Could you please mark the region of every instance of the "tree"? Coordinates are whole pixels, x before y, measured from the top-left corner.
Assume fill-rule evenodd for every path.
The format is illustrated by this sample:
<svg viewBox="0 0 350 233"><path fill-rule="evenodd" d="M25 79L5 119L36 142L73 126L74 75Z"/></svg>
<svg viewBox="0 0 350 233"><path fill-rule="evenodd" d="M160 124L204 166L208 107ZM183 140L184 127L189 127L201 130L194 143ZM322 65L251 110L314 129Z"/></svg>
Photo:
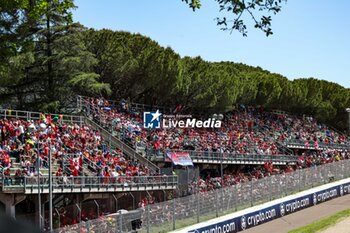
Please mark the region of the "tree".
<svg viewBox="0 0 350 233"><path fill-rule="evenodd" d="M227 30L231 32L235 30L239 31L243 36L247 36L247 26L246 19L244 20L245 15L251 18L254 24L254 27L259 29L264 32L268 36L273 34L271 27L272 16L280 12L282 8L282 3L288 0L215 0L219 5L221 11L228 13L229 17L233 16L233 19L227 18L225 16L221 17L217 17L217 25L221 26L221 29L227 31ZM190 6L194 11L201 7L201 0L181 0ZM266 14L264 16L262 12Z"/></svg>
<svg viewBox="0 0 350 233"><path fill-rule="evenodd" d="M15 0L13 1L1 1L0 4L0 78L0 100L6 100L9 104L18 102L20 106L22 106L24 91L20 83L27 79L27 68L34 62L33 51L34 46L32 38L33 32L30 30L35 21L34 16L30 13L34 8L33 2L29 0Z"/></svg>
<svg viewBox="0 0 350 233"><path fill-rule="evenodd" d="M150 38L137 34L107 30L89 30L71 20L71 11L74 7L73 0L15 0L13 1L0 1L0 100L21 109L31 109L49 111L61 111L69 108L70 98L73 102L76 94L102 96L118 100L123 98L140 103L173 106L180 104L191 111L224 111L232 109L236 104L262 105L267 109L276 108L298 114L306 114L315 116L325 122L344 128L347 116L344 109L350 105L350 90L337 84L311 78L303 78L290 81L282 75L271 73L258 67L252 67L241 63L225 62L208 62L199 57L181 57L170 48L164 48ZM240 2L231 0L223 1L216 1L221 4L231 4ZM186 1L197 10L199 1ZM262 0L256 0L254 4L263 4Z"/></svg>
<svg viewBox="0 0 350 233"><path fill-rule="evenodd" d="M7 97L15 102L21 108L25 107L36 106L36 110L56 111L68 105L67 96L74 96L74 93L85 93L94 94L104 91L109 91L109 85L98 82L99 75L92 73L90 67L97 62L92 54L87 51L82 42L81 32L85 30L81 25L72 22L71 10L75 7L72 0L53 0L21 1L16 0L11 4L5 4L5 8L1 8L1 15L0 22L4 31L8 38L5 43L1 43L0 52L6 52L5 58L5 65L6 69L0 68L0 96Z"/></svg>

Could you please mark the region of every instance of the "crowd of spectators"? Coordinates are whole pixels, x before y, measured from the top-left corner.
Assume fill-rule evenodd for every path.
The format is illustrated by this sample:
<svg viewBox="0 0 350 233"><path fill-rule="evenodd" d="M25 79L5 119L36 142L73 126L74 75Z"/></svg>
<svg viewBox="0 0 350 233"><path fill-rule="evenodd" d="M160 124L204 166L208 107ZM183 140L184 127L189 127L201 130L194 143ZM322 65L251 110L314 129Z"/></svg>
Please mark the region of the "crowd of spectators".
<svg viewBox="0 0 350 233"><path fill-rule="evenodd" d="M37 176L37 164L41 168L48 168L49 153L51 152L53 162L57 167L56 176L81 176L85 174L103 177L134 176L142 176L151 174L149 169L136 160L131 160L124 156L120 150L112 148L106 145L98 132L93 130L86 125L68 123L62 122L62 116L54 116L41 114L40 120L27 120L10 118L8 119L0 119L0 163L6 177L14 176L17 184L20 179L15 178L24 176L31 177ZM90 161L89 165L91 169L87 170L87 166L82 166L85 160ZM11 177L7 181L13 181Z"/></svg>
<svg viewBox="0 0 350 233"><path fill-rule="evenodd" d="M117 103L101 99L85 98L84 103L85 109L94 119L127 142L135 148L144 148L145 153L158 154L170 149L175 150L192 150L204 152L216 152L230 154L249 154L272 155L283 154L286 152L280 150L281 145L285 145L289 142L297 143L307 149L309 145L313 145L317 149L322 146L331 148L335 145L344 145L350 147L348 138L343 134L339 133L323 124L318 123L314 118L293 116L285 113L275 113L266 111L261 107L256 107L240 105L236 109L224 114L222 127L220 129L204 128L200 129L186 128L175 128L145 129L143 127L142 113L145 109L138 109L131 107L132 105L126 101L122 101Z"/></svg>
<svg viewBox="0 0 350 233"><path fill-rule="evenodd" d="M218 175L204 174L189 184L188 194L199 192L205 193L220 188L240 184L278 174L285 174L294 170L333 162L350 158L350 152L349 139L344 135L318 122L311 117L302 117L266 112L263 108L240 105L235 109L223 115L223 126L219 129L194 129L190 128L144 129L142 115L144 109L133 108L130 102L124 101L117 103L102 99L86 98L83 103L84 109L93 119L129 144L136 148L143 147L146 153L160 154L170 149L175 150L189 150L225 153L226 154L245 154L276 155L284 153L279 146L291 142L296 142L304 145L304 149L308 149L309 144L315 145L313 150L300 150L299 161L296 165L290 165L274 167L271 163L267 162L261 166L246 167L232 171L225 171L222 177ZM23 176L32 177L38 176L37 167L47 168L49 153L52 154L53 161L58 167L56 176L79 176L92 172L94 176L103 177L105 181L118 180L109 178L124 176L143 176L152 175L151 171L137 160L131 160L124 156L121 150L109 146L105 144L100 134L83 124L63 123L62 116L46 115L42 114L40 120L6 119L0 119L0 164L4 172L5 177L12 177L5 182L18 183L22 182L18 178ZM141 199L139 207L144 209L148 205L157 201L152 197ZM86 160L91 161L88 166L92 169L87 171L87 166L83 166ZM349 148L333 148L332 145L343 145ZM320 149L318 145L328 145L327 149ZM81 216L86 220L92 218Z"/></svg>
<svg viewBox="0 0 350 233"><path fill-rule="evenodd" d="M85 101L86 111L94 117L99 123L112 131L126 141L130 142L131 145L135 147L139 146L144 147L146 151L150 151L157 154L168 149L181 150L187 149L199 151L222 152L236 154L278 154L279 152L276 144L272 141L268 140L266 132L258 130L253 130L253 118L248 112L242 111L235 111L225 114L224 120L224 125L219 129L212 129L172 128L151 130L143 128L142 111L124 106L130 106L122 101L119 105L112 104L108 100L87 98Z"/></svg>

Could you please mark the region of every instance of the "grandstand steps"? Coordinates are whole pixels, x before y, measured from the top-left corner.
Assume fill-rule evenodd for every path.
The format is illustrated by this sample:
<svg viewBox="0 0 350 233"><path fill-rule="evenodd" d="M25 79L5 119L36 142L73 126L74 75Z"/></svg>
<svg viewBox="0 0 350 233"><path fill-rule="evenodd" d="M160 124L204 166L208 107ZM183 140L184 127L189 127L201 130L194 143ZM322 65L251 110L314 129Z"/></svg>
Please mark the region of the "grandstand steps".
<svg viewBox="0 0 350 233"><path fill-rule="evenodd" d="M275 142L279 150L286 154L293 155L294 153L294 151L281 143L276 140Z"/></svg>
<svg viewBox="0 0 350 233"><path fill-rule="evenodd" d="M91 169L88 164L84 163L83 164L83 171L86 176L96 176L96 170L95 172L91 170Z"/></svg>
<svg viewBox="0 0 350 233"><path fill-rule="evenodd" d="M158 173L160 169L159 168L159 167L140 154L138 153L132 148L114 136L109 132L98 124L93 121L87 117L84 117L85 124L89 125L91 128L99 132L105 141L109 143L111 145L122 150L123 153L127 155L130 159L136 159L141 163L145 165L151 170L156 173Z"/></svg>
<svg viewBox="0 0 350 233"><path fill-rule="evenodd" d="M12 157L10 157L11 163L12 164L16 163L16 158Z"/></svg>
<svg viewBox="0 0 350 233"><path fill-rule="evenodd" d="M10 172L11 176L14 176L17 170L20 169L22 171L21 163L17 162L17 159L13 157L10 157L11 163ZM55 175L59 167L59 165L53 162L52 170L52 174ZM44 176L49 174L49 169L44 167L43 167L39 169L41 170L40 171Z"/></svg>

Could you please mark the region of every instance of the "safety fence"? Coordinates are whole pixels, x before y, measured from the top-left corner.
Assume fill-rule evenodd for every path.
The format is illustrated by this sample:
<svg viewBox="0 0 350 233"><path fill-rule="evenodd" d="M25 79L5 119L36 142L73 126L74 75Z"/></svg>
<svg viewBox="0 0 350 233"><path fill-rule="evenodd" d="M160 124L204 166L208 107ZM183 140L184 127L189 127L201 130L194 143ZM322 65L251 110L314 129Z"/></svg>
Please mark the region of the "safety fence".
<svg viewBox="0 0 350 233"><path fill-rule="evenodd" d="M132 211L128 211L124 213L121 211L118 213L112 214L105 217L80 223L70 226L56 229L52 231L53 233L74 232L78 233L93 232L95 233L100 232L136 232L136 230L141 228L142 222L141 223L142 214L142 210L136 210ZM110 230L113 229L113 231Z"/></svg>
<svg viewBox="0 0 350 233"><path fill-rule="evenodd" d="M166 232L194 224L246 208L273 200L321 185L345 178L350 177L350 160L343 160L341 161L323 165L281 174L247 182L224 188L196 194L181 198L175 198L171 200L146 206L143 210L141 221L142 223L140 232ZM130 224L125 218L122 223L115 222L117 225L108 225L109 218L106 217L95 222L90 222L89 227L94 229L94 232L130 232L128 231L120 231L121 227L117 227L119 223L123 226ZM101 224L103 222L105 227L102 229L91 226L94 224ZM67 227L65 232L74 232L73 228Z"/></svg>

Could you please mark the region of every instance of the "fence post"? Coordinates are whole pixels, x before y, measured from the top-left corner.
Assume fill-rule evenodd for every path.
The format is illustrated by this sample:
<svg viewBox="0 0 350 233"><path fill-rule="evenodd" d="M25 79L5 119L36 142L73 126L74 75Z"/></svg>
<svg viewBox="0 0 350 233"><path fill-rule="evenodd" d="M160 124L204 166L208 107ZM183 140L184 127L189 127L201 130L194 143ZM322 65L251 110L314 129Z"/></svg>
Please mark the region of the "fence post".
<svg viewBox="0 0 350 233"><path fill-rule="evenodd" d="M87 228L87 232L90 233L90 227L91 229L90 225L90 222L92 221L86 221Z"/></svg>
<svg viewBox="0 0 350 233"><path fill-rule="evenodd" d="M216 201L216 217L218 217L219 202L218 197L218 190L220 189L216 189L215 191Z"/></svg>
<svg viewBox="0 0 350 233"><path fill-rule="evenodd" d="M26 192L26 189L27 177L23 177L24 181L24 189ZM4 187L4 174L2 174L2 184L3 186L1 187Z"/></svg>
<svg viewBox="0 0 350 233"><path fill-rule="evenodd" d="M147 233L150 233L150 208L148 204L147 206L147 210L146 208L147 214Z"/></svg>
<svg viewBox="0 0 350 233"><path fill-rule="evenodd" d="M233 190L231 191L233 191L234 203L235 207L235 211L237 211L237 185L239 184L237 184L233 186Z"/></svg>
<svg viewBox="0 0 350 233"><path fill-rule="evenodd" d="M173 217L173 230L175 230L176 226L175 211L175 198L173 195L173 212L172 210Z"/></svg>
<svg viewBox="0 0 350 233"><path fill-rule="evenodd" d="M253 180L251 180L250 183L250 198L251 206L253 206Z"/></svg>
<svg viewBox="0 0 350 233"><path fill-rule="evenodd" d="M112 196L114 198L115 202L115 212L119 211L118 210L118 199L117 198L113 193Z"/></svg>
<svg viewBox="0 0 350 233"><path fill-rule="evenodd" d="M122 213L119 213L119 223L120 233L124 232L123 231L123 218Z"/></svg>
<svg viewBox="0 0 350 233"><path fill-rule="evenodd" d="M301 192L301 184L302 180L301 178L301 174L300 170L302 169L298 169L298 180L299 192Z"/></svg>
<svg viewBox="0 0 350 233"><path fill-rule="evenodd" d="M196 192L196 196L197 210L197 223L199 223L199 189L197 193Z"/></svg>
<svg viewBox="0 0 350 233"><path fill-rule="evenodd" d="M272 190L274 190L273 187L272 178L270 175L268 178L270 181L268 184L270 192L269 193L269 201L273 200L272 199Z"/></svg>

